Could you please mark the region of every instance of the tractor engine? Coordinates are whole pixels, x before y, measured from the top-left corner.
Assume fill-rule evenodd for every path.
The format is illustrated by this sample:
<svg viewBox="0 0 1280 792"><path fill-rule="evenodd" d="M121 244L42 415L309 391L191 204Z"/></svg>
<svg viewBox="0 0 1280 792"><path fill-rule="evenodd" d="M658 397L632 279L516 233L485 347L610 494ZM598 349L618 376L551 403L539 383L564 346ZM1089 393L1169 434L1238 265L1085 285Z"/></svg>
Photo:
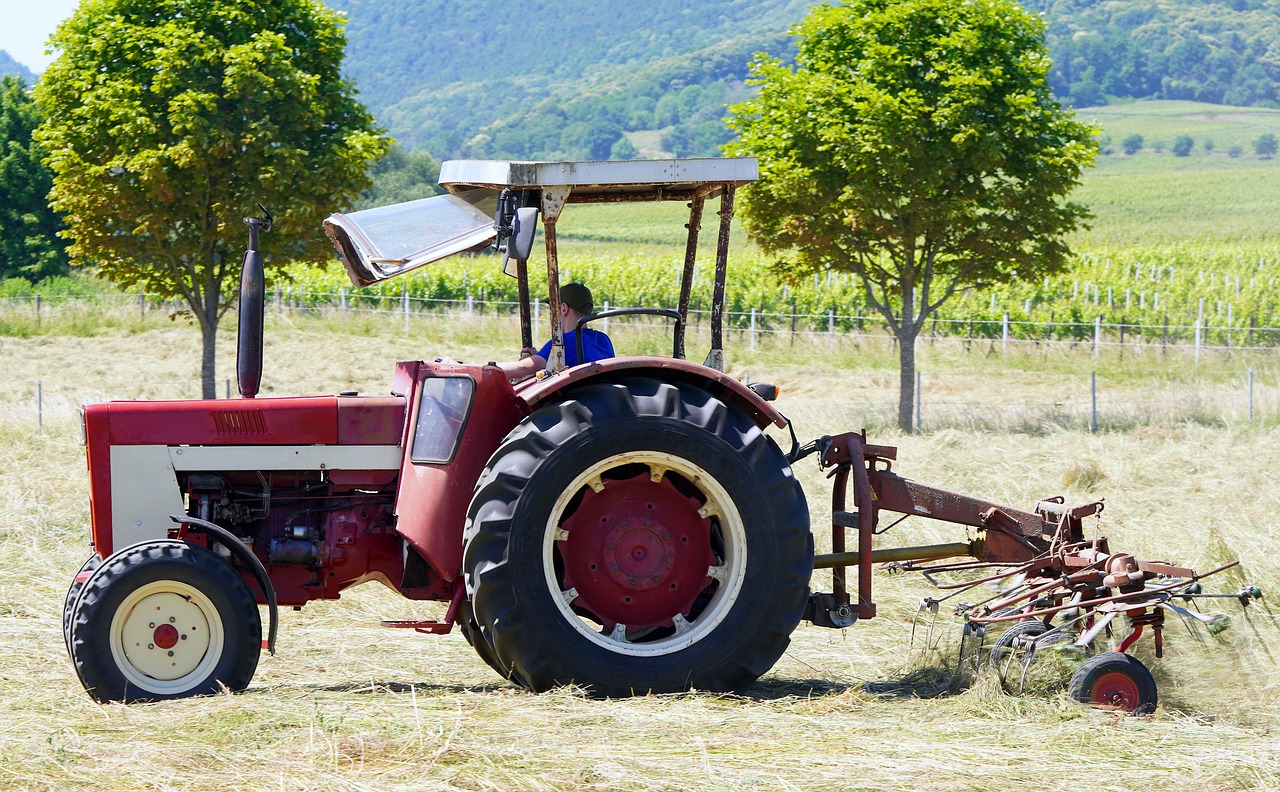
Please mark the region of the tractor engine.
<svg viewBox="0 0 1280 792"><path fill-rule="evenodd" d="M226 527L251 549L271 574L281 605L300 605L309 600L336 598L342 588L375 579L398 591L404 582L404 546L394 527L394 486L385 489L367 473L314 471L192 472L183 483L191 515ZM231 555L225 548L214 547L223 556Z"/></svg>

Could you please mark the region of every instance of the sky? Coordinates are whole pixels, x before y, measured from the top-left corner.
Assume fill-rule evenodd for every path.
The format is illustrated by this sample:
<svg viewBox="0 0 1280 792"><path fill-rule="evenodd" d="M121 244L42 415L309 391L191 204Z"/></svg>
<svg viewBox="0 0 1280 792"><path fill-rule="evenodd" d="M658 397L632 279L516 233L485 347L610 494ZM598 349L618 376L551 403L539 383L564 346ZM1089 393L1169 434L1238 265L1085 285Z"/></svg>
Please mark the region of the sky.
<svg viewBox="0 0 1280 792"><path fill-rule="evenodd" d="M79 4L79 0L0 0L0 49L6 50L13 58L37 73L43 72L52 59L44 53L46 42L60 21L71 15Z"/></svg>

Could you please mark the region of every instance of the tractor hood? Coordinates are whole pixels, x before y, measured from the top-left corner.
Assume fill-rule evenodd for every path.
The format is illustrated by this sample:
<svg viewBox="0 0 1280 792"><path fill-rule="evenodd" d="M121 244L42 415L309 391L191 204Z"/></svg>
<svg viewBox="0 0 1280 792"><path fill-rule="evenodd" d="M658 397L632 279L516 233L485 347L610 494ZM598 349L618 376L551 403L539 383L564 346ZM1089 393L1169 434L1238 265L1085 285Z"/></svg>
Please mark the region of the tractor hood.
<svg viewBox="0 0 1280 792"><path fill-rule="evenodd" d="M497 191L480 188L345 214L334 213L323 224L353 282L360 288L465 251L478 250L490 244L496 236L494 225Z"/></svg>

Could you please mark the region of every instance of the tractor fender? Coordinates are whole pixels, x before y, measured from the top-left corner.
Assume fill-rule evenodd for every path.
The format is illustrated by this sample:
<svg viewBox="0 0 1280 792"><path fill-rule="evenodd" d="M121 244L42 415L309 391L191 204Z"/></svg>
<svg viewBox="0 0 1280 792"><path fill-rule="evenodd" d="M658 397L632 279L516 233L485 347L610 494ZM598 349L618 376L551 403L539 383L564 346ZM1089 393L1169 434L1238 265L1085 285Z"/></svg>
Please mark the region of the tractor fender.
<svg viewBox="0 0 1280 792"><path fill-rule="evenodd" d="M270 654L274 655L278 624L278 607L275 589L263 564L249 548L231 532L211 522L186 515L175 514L169 516L173 522L187 526L186 531L200 532L213 536L238 560L248 568L261 589L268 608L269 624L267 647ZM183 538L183 531L179 530L179 538Z"/></svg>
<svg viewBox="0 0 1280 792"><path fill-rule="evenodd" d="M629 377L642 376L664 381L683 382L707 391L720 400L742 409L762 429L771 423L782 429L789 425L788 419L746 385L719 371L687 360L656 357L621 357L603 360L572 367L541 380L531 380L517 387L518 396L524 407L530 413L565 391L581 385L614 381Z"/></svg>

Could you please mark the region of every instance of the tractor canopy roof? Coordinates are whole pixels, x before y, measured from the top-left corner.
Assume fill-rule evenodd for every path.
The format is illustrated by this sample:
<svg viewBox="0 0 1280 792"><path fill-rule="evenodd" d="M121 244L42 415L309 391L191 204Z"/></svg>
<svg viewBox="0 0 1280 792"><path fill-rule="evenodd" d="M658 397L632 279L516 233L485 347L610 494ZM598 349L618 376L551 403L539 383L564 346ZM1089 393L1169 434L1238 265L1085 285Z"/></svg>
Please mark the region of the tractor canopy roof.
<svg viewBox="0 0 1280 792"><path fill-rule="evenodd" d="M714 197L730 187L756 180L758 171L756 159L695 158L691 159L565 162L454 160L442 164L439 182L449 194L346 214L334 213L323 224L355 285L365 286L462 252L481 249L497 239L500 223L496 215L502 193L522 192L525 206L538 206L545 220L554 220L563 204L668 200L683 201Z"/></svg>

